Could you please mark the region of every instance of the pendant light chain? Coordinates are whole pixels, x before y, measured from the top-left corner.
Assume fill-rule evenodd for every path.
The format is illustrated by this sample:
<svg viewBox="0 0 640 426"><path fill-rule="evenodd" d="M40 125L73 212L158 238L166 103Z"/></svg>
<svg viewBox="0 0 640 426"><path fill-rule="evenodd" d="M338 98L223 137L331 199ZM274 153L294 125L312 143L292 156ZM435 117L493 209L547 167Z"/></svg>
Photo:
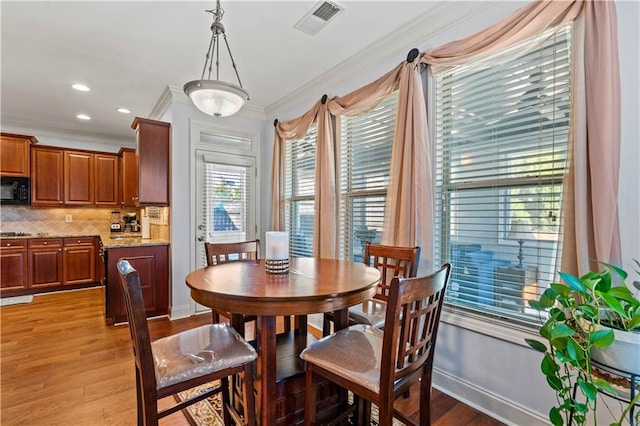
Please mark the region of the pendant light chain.
<svg viewBox="0 0 640 426"><path fill-rule="evenodd" d="M213 16L213 21L210 27L212 33L206 54L201 79L188 82L184 86L185 94L191 98L196 107L207 114L219 117L231 115L238 111L249 98L248 92L243 88L239 73L228 42L224 26L221 21L225 11L220 7L220 0L217 0L215 9L205 11ZM219 35L223 37L239 86L228 82L220 81L220 51L222 42ZM211 79L214 59L216 72L215 80Z"/></svg>

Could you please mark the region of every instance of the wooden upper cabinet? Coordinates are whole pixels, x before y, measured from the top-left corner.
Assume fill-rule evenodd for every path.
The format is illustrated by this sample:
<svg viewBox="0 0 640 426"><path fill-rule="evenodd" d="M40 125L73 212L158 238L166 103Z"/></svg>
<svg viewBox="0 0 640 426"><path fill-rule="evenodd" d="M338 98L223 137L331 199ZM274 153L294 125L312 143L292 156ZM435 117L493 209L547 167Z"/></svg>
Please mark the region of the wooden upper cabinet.
<svg viewBox="0 0 640 426"><path fill-rule="evenodd" d="M137 138L138 170L139 174L138 181L138 205L169 206L170 154L170 137L171 127L170 123L163 122L136 117L132 124L132 128L136 130Z"/></svg>
<svg viewBox="0 0 640 426"><path fill-rule="evenodd" d="M103 154L97 153L95 156L95 176L94 180L95 186L95 204L99 207L117 207L119 199L119 189L118 156L114 154Z"/></svg>
<svg viewBox="0 0 640 426"><path fill-rule="evenodd" d="M79 152L64 150L64 201L66 205L93 205L95 201L94 190L95 158L93 154L85 152Z"/></svg>
<svg viewBox="0 0 640 426"><path fill-rule="evenodd" d="M120 198L120 203L121 207L136 207L138 199L138 164L137 155L134 148L121 148L119 155Z"/></svg>
<svg viewBox="0 0 640 426"><path fill-rule="evenodd" d="M31 148L31 206L61 206L64 202L64 165L63 155L64 151L56 148L36 147Z"/></svg>
<svg viewBox="0 0 640 426"><path fill-rule="evenodd" d="M34 137L4 133L0 133L0 176L25 177L30 177L30 151L31 145L38 142Z"/></svg>

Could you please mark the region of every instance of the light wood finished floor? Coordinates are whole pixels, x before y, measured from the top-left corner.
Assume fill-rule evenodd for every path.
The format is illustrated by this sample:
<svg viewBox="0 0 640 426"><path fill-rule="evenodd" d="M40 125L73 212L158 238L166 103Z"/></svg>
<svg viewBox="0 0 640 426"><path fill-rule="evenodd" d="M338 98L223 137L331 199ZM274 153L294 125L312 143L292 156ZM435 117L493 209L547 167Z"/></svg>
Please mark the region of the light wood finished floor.
<svg viewBox="0 0 640 426"><path fill-rule="evenodd" d="M102 425L134 425L136 420L135 383L132 348L128 328L124 326L109 327L104 324L104 295L102 287L85 290L37 296L31 304L0 307L1 358L0 423L5 426L16 425L44 426L53 425L95 426ZM501 423L435 390L433 400L433 425L501 425ZM211 317L207 314L183 320L172 321L162 318L150 321L150 328L153 339L209 322ZM399 401L399 407L405 413L416 414L418 390L413 388L409 399ZM160 425L189 425L180 412L161 420Z"/></svg>

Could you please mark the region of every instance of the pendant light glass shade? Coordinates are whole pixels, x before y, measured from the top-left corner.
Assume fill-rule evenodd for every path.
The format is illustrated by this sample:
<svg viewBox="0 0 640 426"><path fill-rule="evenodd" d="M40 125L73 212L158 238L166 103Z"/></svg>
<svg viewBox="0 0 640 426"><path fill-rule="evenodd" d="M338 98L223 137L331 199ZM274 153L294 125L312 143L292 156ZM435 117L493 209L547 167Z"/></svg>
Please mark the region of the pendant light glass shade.
<svg viewBox="0 0 640 426"><path fill-rule="evenodd" d="M221 22L224 12L220 5L220 1L216 0L216 10L206 10L213 15L214 21L211 26L212 35L206 55L201 79L188 82L184 86L184 91L198 109L206 114L218 117L224 117L232 115L239 111L249 98L249 94L243 87L229 46L224 27ZM220 45L223 40L238 81L238 85L219 80ZM213 67L213 58L215 58L216 79L210 79ZM204 77L208 67L208 73L207 78Z"/></svg>
<svg viewBox="0 0 640 426"><path fill-rule="evenodd" d="M196 107L201 111L209 115L220 117L224 117L232 115L239 111L248 99L249 95L247 91L241 87L228 83L215 80L195 80L184 84L184 92L190 97Z"/></svg>

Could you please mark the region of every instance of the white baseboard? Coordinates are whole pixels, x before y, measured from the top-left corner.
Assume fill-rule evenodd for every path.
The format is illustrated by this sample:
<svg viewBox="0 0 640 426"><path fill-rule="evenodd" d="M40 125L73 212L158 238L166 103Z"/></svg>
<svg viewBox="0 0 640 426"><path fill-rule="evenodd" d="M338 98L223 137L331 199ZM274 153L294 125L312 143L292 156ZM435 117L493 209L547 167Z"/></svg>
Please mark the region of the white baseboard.
<svg viewBox="0 0 640 426"><path fill-rule="evenodd" d="M466 382L443 371L434 368L433 373L433 379L432 383L433 387L474 408L508 425L529 426L549 425L550 424L547 418L539 413L530 411L500 396L479 387L472 383Z"/></svg>
<svg viewBox="0 0 640 426"><path fill-rule="evenodd" d="M176 306L178 307L171 306L169 310L169 316L171 320L173 320L190 317L192 315L191 310L191 306L189 305L184 305L182 306Z"/></svg>

